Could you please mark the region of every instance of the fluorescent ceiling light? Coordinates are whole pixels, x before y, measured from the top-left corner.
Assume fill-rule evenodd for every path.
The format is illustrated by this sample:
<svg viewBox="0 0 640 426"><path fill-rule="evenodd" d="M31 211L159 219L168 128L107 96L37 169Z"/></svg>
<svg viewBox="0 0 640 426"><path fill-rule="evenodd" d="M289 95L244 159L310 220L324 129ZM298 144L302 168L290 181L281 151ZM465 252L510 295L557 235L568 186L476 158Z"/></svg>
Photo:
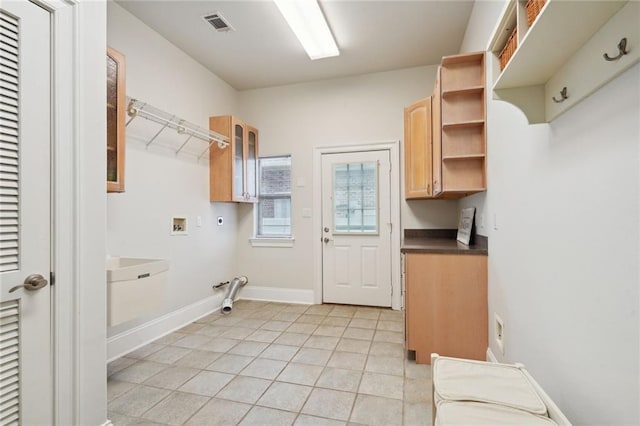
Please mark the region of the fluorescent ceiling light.
<svg viewBox="0 0 640 426"><path fill-rule="evenodd" d="M338 48L320 8L317 0L274 0L274 1L290 27L301 43L311 60L313 60L329 57L338 56L339 52Z"/></svg>

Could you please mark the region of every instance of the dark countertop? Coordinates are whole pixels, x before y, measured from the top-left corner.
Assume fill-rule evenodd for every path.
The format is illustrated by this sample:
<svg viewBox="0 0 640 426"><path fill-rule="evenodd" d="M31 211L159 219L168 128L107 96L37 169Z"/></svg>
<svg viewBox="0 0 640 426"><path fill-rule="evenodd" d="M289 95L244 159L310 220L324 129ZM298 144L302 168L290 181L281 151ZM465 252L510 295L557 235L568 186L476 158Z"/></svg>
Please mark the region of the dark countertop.
<svg viewBox="0 0 640 426"><path fill-rule="evenodd" d="M467 246L456 241L455 233L450 232L443 232L446 230L435 230L438 232L416 232L416 230L405 230L405 237L401 243L401 253L424 253L447 254L459 254L488 255L488 242L485 236L476 235L474 245Z"/></svg>

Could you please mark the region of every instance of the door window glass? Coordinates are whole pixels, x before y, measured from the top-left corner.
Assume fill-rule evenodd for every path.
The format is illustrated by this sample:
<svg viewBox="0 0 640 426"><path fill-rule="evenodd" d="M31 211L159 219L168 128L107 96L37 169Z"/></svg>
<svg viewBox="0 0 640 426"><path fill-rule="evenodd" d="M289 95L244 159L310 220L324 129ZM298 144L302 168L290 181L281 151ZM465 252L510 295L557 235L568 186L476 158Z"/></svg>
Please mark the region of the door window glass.
<svg viewBox="0 0 640 426"><path fill-rule="evenodd" d="M365 234L378 234L378 171L377 162L363 162L356 163L335 164L333 168L333 215L334 233Z"/></svg>

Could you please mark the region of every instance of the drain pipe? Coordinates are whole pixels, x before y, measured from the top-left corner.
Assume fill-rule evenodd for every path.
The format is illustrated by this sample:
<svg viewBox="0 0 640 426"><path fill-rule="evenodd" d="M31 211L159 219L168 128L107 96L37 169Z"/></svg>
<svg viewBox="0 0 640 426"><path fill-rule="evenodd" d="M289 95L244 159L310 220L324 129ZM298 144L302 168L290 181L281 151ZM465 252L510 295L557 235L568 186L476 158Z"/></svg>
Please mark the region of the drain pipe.
<svg viewBox="0 0 640 426"><path fill-rule="evenodd" d="M226 314L231 313L234 299L240 287L242 287L248 283L248 279L245 275L240 277L237 277L232 280L231 283L227 282L221 283L213 287L216 288L220 288L225 285L230 284L225 298L222 303L221 313Z"/></svg>

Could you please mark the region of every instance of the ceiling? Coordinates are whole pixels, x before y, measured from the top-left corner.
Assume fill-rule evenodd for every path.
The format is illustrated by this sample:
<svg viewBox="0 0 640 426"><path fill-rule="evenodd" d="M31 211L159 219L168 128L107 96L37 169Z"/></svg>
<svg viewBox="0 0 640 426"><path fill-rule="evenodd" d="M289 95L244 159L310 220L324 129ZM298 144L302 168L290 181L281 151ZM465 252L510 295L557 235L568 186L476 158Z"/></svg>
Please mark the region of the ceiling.
<svg viewBox="0 0 640 426"><path fill-rule="evenodd" d="M166 1L116 0L119 4L236 89L241 90L267 87L440 63L441 57L459 52L473 4L473 0L416 0L410 1L320 0L320 4L340 50L340 56L311 61L290 29L274 3L268 0L204 1ZM201 18L212 12L220 12L236 30L228 32L218 32Z"/></svg>

